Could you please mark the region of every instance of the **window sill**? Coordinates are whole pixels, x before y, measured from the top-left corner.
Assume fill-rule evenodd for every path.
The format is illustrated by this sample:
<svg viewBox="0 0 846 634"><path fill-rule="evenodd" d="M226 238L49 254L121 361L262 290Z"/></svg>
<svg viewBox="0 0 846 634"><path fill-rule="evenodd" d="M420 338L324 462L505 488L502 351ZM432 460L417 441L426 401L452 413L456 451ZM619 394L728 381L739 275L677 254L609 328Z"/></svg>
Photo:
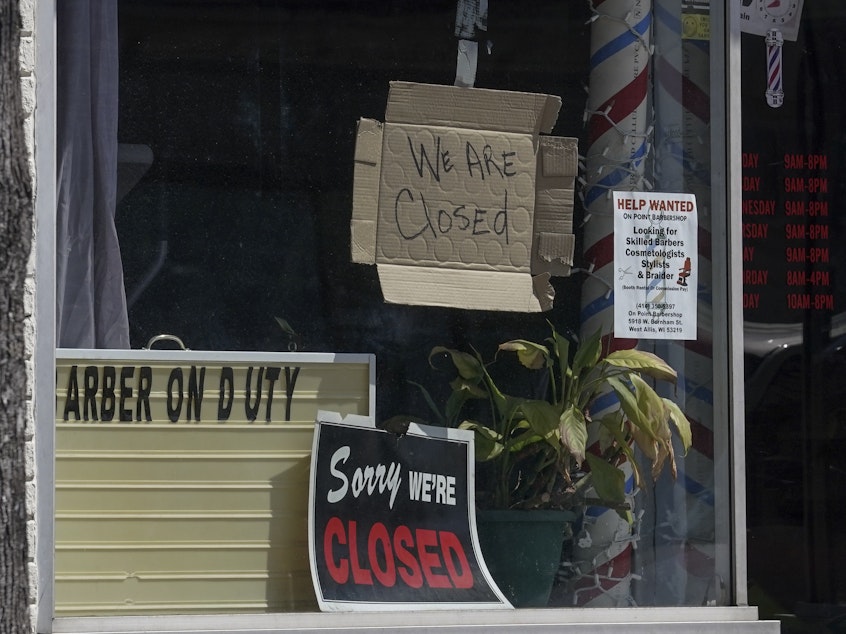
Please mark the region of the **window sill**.
<svg viewBox="0 0 846 634"><path fill-rule="evenodd" d="M137 632L147 634L169 634L187 632L202 634L240 631L253 634L261 632L319 631L323 634L348 631L383 631L386 627L407 632L458 632L483 627L503 632L568 632L570 626L581 634L616 633L624 623L627 633L680 632L700 633L713 632L718 625L721 632L776 633L780 631L780 623L773 621L758 621L758 610L753 607L680 607L676 608L603 608L560 610L469 611L436 611L394 613L297 613L268 615L125 617L69 618L56 619L53 624L53 633L84 634L129 634Z"/></svg>

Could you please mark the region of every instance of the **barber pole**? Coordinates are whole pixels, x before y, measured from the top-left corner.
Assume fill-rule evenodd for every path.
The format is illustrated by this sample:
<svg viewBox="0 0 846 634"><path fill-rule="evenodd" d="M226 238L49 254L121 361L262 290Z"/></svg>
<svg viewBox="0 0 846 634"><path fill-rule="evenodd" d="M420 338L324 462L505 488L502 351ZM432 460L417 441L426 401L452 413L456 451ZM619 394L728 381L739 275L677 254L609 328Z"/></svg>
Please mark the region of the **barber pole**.
<svg viewBox="0 0 846 634"><path fill-rule="evenodd" d="M784 93L782 79L782 52L784 40L782 33L777 29L770 29L765 37L767 64L767 82L766 99L769 106L773 108L778 108L783 105L784 97Z"/></svg>
<svg viewBox="0 0 846 634"><path fill-rule="evenodd" d="M649 75L652 29L651 0L588 0L591 11L591 48L589 97L584 118L589 126L589 139L584 164L582 199L585 207L584 258L589 274L582 289L581 331L584 337L601 328L607 335L605 350L633 348L638 341L616 339L613 335L613 217L612 192L650 189L645 168L651 149L652 119L649 97ZM584 606L631 606L632 551L636 543L636 531L614 511L603 508L591 508L586 511L583 530L575 537L573 603ZM616 400L609 395L594 406L590 415L597 418L617 406ZM632 470L629 466L626 471L630 483Z"/></svg>

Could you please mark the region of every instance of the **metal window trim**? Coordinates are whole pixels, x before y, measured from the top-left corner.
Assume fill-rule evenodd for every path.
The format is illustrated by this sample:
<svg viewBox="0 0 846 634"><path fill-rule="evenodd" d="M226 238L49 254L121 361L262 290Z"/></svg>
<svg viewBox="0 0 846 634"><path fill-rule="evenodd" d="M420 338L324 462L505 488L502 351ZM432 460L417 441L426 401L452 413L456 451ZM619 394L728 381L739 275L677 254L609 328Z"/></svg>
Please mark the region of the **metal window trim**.
<svg viewBox="0 0 846 634"><path fill-rule="evenodd" d="M723 16L722 42L719 48L723 56L722 62L713 64L719 68L720 77L712 76L712 85L722 87L722 94L712 103L712 108L720 108L722 113L721 121L725 127L722 133L722 154L726 173L716 181L724 190L721 194L726 203L726 226L725 255L727 284L725 317L727 349L728 408L726 412L730 433L730 443L727 449L731 517L728 524L730 528L732 594L729 600L736 605L748 605L747 575L745 441L745 420L744 349L742 260L741 173L741 77L740 18L735 2L729 3L716 3Z"/></svg>
<svg viewBox="0 0 846 634"><path fill-rule="evenodd" d="M35 156L35 313L34 382L33 395L36 495L35 525L36 535L35 559L37 596L34 623L37 632L51 633L53 625L54 587L54 435L55 405L54 386L55 378L55 315L56 189L55 184L56 162L55 158L56 136L56 33L55 0L36 0L35 7L34 37L36 45L35 77L36 105L34 114Z"/></svg>
<svg viewBox="0 0 846 634"><path fill-rule="evenodd" d="M715 543L717 574L721 580L728 580L725 599L730 605L748 606L746 572L744 414L741 233L740 214L740 162L739 19L733 3L711 3L711 24L723 27L712 30L711 53L711 142L713 159L712 164L712 247L714 308L712 337L715 344L713 348L714 375L715 465L715 497L730 501L715 507Z"/></svg>

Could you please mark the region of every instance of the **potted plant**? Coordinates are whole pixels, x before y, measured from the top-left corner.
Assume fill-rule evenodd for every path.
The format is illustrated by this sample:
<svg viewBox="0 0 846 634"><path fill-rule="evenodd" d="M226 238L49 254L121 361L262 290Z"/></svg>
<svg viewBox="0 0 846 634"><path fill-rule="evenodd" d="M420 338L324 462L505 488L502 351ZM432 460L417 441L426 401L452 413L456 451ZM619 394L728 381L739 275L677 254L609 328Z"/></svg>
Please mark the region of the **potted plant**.
<svg viewBox="0 0 846 634"><path fill-rule="evenodd" d="M636 446L650 459L652 479L668 468L675 478L676 468L672 439L674 426L685 452L692 442L689 423L677 404L658 395L646 379L675 383L678 374L658 356L641 350L620 350L603 355L601 331L574 346L551 326L551 335L543 344L517 338L499 345L497 353L515 353L520 364L536 376L534 396L518 395L503 390L494 375L496 360L488 364L480 354L437 346L429 354L430 365L437 368L437 361L448 358L457 375L450 383L451 393L442 413L424 388L425 396L442 423L474 431L478 481L479 533L485 559L498 583L518 591L528 580L497 580L497 568L502 576L515 573L516 564L496 564L491 551L515 551L528 543L522 526L523 538L507 538L502 510L521 520L542 517L525 511L557 511L561 522L573 519L586 505L600 505L612 508L631 522L631 510L626 502L624 461L632 466L636 486L641 487L645 479L634 453ZM597 419L590 412L598 396L614 392L620 405ZM552 529L553 542L557 541L558 555L546 555L550 589L557 567L562 542L561 529ZM542 590L527 598L511 596L513 603L545 605ZM497 527L486 537L485 519L496 521ZM588 451L588 438L598 438L598 450ZM532 580L540 577L538 566L530 566Z"/></svg>

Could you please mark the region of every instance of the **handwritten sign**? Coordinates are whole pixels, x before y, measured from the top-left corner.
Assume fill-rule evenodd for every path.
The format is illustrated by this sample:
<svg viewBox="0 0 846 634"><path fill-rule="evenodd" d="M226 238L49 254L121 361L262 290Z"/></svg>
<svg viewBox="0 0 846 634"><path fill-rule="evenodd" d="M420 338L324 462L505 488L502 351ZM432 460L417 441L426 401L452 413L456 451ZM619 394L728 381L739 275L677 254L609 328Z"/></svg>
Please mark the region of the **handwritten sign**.
<svg viewBox="0 0 846 634"><path fill-rule="evenodd" d="M536 162L535 149L531 136L411 125L394 124L385 126L385 147L391 158L383 162L380 202L381 225L392 228L397 239L379 242L380 251L387 261L405 261L411 257L415 263L428 262L441 265L446 262L459 262L465 265L489 267L494 265L504 270L529 270L528 247L532 239Z"/></svg>
<svg viewBox="0 0 846 634"><path fill-rule="evenodd" d="M463 606L510 607L489 576L479 552L474 521L472 435L462 430L433 428L412 425L403 436L377 429L366 419L349 417L342 423L339 415L321 412L315 432L311 473L309 535L312 575L321 610L456 609Z"/></svg>
<svg viewBox="0 0 846 634"><path fill-rule="evenodd" d="M650 339L696 340L697 336L698 234L696 196L689 194L614 192L614 330L616 336Z"/></svg>

